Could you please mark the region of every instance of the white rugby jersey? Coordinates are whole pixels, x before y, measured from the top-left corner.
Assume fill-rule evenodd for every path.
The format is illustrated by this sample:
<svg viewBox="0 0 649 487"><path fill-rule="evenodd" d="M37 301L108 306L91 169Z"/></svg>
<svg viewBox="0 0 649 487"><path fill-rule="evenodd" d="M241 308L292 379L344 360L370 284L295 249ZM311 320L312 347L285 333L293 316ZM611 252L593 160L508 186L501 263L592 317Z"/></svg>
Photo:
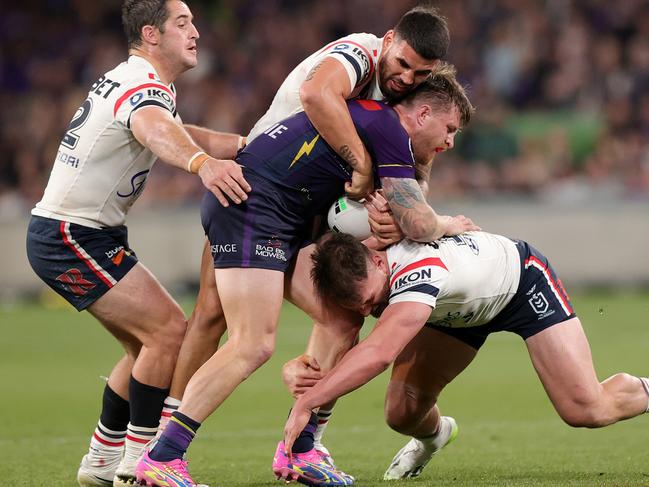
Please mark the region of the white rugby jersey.
<svg viewBox="0 0 649 487"><path fill-rule="evenodd" d="M117 226L124 224L126 213L142 192L149 172L156 159L155 155L136 140L130 128L130 120L133 113L140 108L147 106L157 106L167 110L180 122L176 109L176 95L174 86L163 83L150 63L142 57L130 56L127 60L101 77L92 86L86 99L75 114L61 142L43 198L31 212L36 215L97 228Z"/></svg>
<svg viewBox="0 0 649 487"><path fill-rule="evenodd" d="M520 278L520 257L515 243L505 237L484 232L469 232L453 237L446 237L432 243L421 243L405 240L387 249L388 262L391 270L389 304L401 302L415 302L429 304L433 308L428 323L456 328L478 326L488 323L507 305L516 292Z"/></svg>
<svg viewBox="0 0 649 487"><path fill-rule="evenodd" d="M380 100L384 98L379 86L377 63L380 55L383 39L367 33L356 33L339 39L327 45L304 60L287 76L277 92L268 110L255 125L247 137L248 143L276 123L298 112L303 111L299 93L302 84L313 67L327 57L331 57L341 62L347 72L352 90L349 99L358 97L366 99Z"/></svg>

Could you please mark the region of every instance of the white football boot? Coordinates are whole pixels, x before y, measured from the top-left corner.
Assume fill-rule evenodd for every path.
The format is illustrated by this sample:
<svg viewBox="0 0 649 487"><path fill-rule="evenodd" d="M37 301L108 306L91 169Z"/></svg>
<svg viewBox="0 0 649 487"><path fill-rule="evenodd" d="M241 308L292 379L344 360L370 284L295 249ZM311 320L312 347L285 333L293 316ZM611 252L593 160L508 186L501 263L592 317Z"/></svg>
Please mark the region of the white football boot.
<svg viewBox="0 0 649 487"><path fill-rule="evenodd" d="M100 458L88 452L82 459L77 475L78 484L82 487L109 487L113 486L113 478L121 459L121 454L112 458Z"/></svg>
<svg viewBox="0 0 649 487"><path fill-rule="evenodd" d="M112 487L131 487L139 485L135 476L136 465L143 454L145 449L125 449L123 457L116 470L112 483Z"/></svg>
<svg viewBox="0 0 649 487"><path fill-rule="evenodd" d="M458 427L455 420L451 417L442 416L440 427L438 434L433 437L422 440L413 438L396 454L384 475L384 480L393 480L409 478L413 478L420 475L423 469L433 456L457 437L458 431Z"/></svg>

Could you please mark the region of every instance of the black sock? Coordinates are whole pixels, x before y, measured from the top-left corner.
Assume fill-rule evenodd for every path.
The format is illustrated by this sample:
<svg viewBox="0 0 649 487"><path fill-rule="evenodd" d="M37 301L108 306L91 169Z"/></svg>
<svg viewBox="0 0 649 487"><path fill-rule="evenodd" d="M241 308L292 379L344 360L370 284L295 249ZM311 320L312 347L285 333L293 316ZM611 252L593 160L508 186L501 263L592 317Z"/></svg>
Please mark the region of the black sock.
<svg viewBox="0 0 649 487"><path fill-rule="evenodd" d="M129 383L130 420L131 424L143 427L153 428L158 426L164 401L168 395L169 389L162 389L149 385L140 383L131 375Z"/></svg>
<svg viewBox="0 0 649 487"><path fill-rule="evenodd" d="M312 413L310 419L308 423L295 441L291 451L294 453L303 453L308 451L314 448L314 434L316 430L318 422L317 414Z"/></svg>
<svg viewBox="0 0 649 487"><path fill-rule="evenodd" d="M126 431L130 416L129 402L121 397L106 384L103 394L102 405L102 409L100 417L101 424L107 428L114 431Z"/></svg>

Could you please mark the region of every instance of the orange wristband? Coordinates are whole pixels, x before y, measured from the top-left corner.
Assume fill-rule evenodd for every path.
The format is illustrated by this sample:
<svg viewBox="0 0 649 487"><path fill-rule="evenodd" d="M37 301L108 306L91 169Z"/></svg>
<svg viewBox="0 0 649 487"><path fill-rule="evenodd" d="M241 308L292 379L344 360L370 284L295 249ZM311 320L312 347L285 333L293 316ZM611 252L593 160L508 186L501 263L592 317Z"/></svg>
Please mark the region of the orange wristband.
<svg viewBox="0 0 649 487"><path fill-rule="evenodd" d="M190 158L187 164L187 170L188 172L196 174L202 166L210 157L209 155L202 151L198 151Z"/></svg>

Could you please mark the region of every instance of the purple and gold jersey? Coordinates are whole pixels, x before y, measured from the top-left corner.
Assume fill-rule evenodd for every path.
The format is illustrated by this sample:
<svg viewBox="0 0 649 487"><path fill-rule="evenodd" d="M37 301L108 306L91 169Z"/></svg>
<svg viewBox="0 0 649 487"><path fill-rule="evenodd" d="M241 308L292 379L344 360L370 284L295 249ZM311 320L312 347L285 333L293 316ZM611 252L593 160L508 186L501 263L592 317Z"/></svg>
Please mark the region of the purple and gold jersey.
<svg viewBox="0 0 649 487"><path fill-rule="evenodd" d="M326 142L315 129L303 111L270 127L249 144L237 157L238 162L261 177L287 191L287 195L297 191L303 201L311 202L310 208L314 214L325 210L336 198L344 193L344 183L351 179L352 169ZM408 135L403 127L395 110L385 103L369 100L355 100L346 102L355 126L372 159L376 187L380 186L380 179L386 177L415 179L415 164Z"/></svg>

